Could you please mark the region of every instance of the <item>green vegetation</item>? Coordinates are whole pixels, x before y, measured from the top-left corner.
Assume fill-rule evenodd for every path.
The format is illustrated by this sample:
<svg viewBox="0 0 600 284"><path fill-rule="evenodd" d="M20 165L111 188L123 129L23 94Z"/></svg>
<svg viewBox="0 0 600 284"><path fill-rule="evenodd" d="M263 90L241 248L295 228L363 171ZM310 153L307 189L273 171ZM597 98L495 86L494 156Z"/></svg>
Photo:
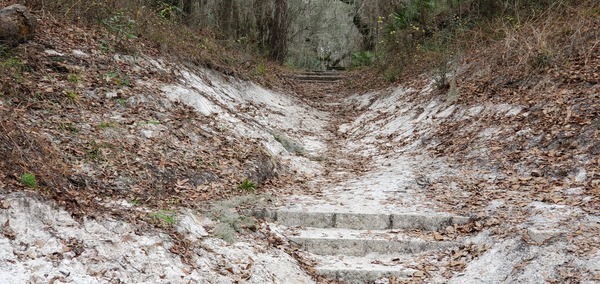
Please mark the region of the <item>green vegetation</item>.
<svg viewBox="0 0 600 284"><path fill-rule="evenodd" d="M65 92L67 97L71 100L71 101L76 102L79 100L80 96L79 94L72 90L66 90Z"/></svg>
<svg viewBox="0 0 600 284"><path fill-rule="evenodd" d="M76 84L80 82L81 82L82 79L80 75L76 74L70 74L67 76L67 80L72 83Z"/></svg>
<svg viewBox="0 0 600 284"><path fill-rule="evenodd" d="M4 44L0 44L0 58L5 58L11 55L11 52L10 47Z"/></svg>
<svg viewBox="0 0 600 284"><path fill-rule="evenodd" d="M183 12L180 8L173 4L166 1L157 1L159 6L157 10L159 12L157 12L161 19L165 21L171 21L177 14L181 14Z"/></svg>
<svg viewBox="0 0 600 284"><path fill-rule="evenodd" d="M90 160L98 160L101 158L102 154L101 148L99 144L97 142L93 141L90 143L89 143L88 147L86 150L86 158Z"/></svg>
<svg viewBox="0 0 600 284"><path fill-rule="evenodd" d="M175 214L172 212L166 211L162 210L164 211L161 211L150 214L150 217L155 221L163 223L169 226L173 226L176 222Z"/></svg>
<svg viewBox="0 0 600 284"><path fill-rule="evenodd" d="M111 122L102 122L95 126L100 129L114 128L117 128L117 125L115 123Z"/></svg>
<svg viewBox="0 0 600 284"><path fill-rule="evenodd" d="M0 77L4 84L0 88L0 93L4 96L19 95L23 92L18 88L25 80L24 76L29 69L28 65L23 61L14 55L10 47L9 46L0 44Z"/></svg>
<svg viewBox="0 0 600 284"><path fill-rule="evenodd" d="M267 74L267 67L264 63L260 63L256 68L256 69L255 73L260 76L263 76Z"/></svg>
<svg viewBox="0 0 600 284"><path fill-rule="evenodd" d="M3 68L19 68L19 69L24 66L22 61L20 59L13 56L8 56L6 57L0 61L0 67Z"/></svg>
<svg viewBox="0 0 600 284"><path fill-rule="evenodd" d="M376 54L370 51L360 51L352 54L352 66L356 67L361 66L370 66L377 60Z"/></svg>
<svg viewBox="0 0 600 284"><path fill-rule="evenodd" d="M251 192L255 191L256 187L257 187L256 183L251 180L247 178L246 178L239 184L238 188L245 191L249 191Z"/></svg>
<svg viewBox="0 0 600 284"><path fill-rule="evenodd" d="M218 223L215 227L213 231L214 236L218 238L222 239L229 243L234 243L237 239L237 232L232 224L228 223Z"/></svg>
<svg viewBox="0 0 600 284"><path fill-rule="evenodd" d="M69 132L74 134L79 132L79 131L76 126L72 123L61 123L60 125L60 129L64 130L69 131Z"/></svg>
<svg viewBox="0 0 600 284"><path fill-rule="evenodd" d="M107 82L113 82L116 87L121 88L119 87L129 86L130 82L130 81L128 77L123 75L119 72L118 71L114 71L105 74L103 79Z"/></svg>
<svg viewBox="0 0 600 284"><path fill-rule="evenodd" d="M126 107L126 104L127 100L123 98L117 98L115 101L117 105L121 106L122 107Z"/></svg>
<svg viewBox="0 0 600 284"><path fill-rule="evenodd" d="M34 174L27 172L21 176L21 183L30 188L37 188L38 185L36 177Z"/></svg>
<svg viewBox="0 0 600 284"><path fill-rule="evenodd" d="M102 20L102 24L105 26L109 33L105 35L105 38L101 42L101 51L106 52L119 51L125 49L123 43L128 40L137 39L135 32L136 26L136 21L130 17L125 11L119 11L107 18Z"/></svg>
<svg viewBox="0 0 600 284"><path fill-rule="evenodd" d="M504 0L411 0L398 2L388 1L376 1L373 7L362 10L357 15L363 26L368 27L363 34L366 44L364 50L352 53L352 66L375 66L387 81L394 81L405 67L418 68L421 72L436 69L436 86L441 89L449 87L449 80L441 74L449 74L453 70L445 70L443 65L456 59L458 53L500 40L508 40L531 23L554 14L560 14L568 10L571 5L578 5L573 1L546 1L542 0L526 1ZM526 62L532 70L539 70L551 66L557 62L557 56L548 45L548 34L539 33L528 40L514 43L528 49L522 53L520 62ZM547 32L543 29L539 32Z"/></svg>
<svg viewBox="0 0 600 284"><path fill-rule="evenodd" d="M31 173L24 173L21 177L21 182L28 187L32 188L36 188L37 186L37 180L35 175Z"/></svg>
<svg viewBox="0 0 600 284"><path fill-rule="evenodd" d="M11 50L8 46L0 44L0 76L7 76L19 83L23 81L23 72L27 71L28 67L22 60L13 55Z"/></svg>

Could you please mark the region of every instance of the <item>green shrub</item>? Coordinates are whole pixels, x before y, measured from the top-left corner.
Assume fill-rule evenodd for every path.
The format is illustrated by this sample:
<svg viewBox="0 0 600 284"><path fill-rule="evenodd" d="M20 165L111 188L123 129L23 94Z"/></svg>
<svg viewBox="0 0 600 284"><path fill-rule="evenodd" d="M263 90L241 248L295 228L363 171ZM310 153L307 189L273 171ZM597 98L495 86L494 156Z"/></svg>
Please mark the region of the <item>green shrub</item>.
<svg viewBox="0 0 600 284"><path fill-rule="evenodd" d="M30 188L35 188L38 186L36 177L34 174L27 172L21 176L21 183Z"/></svg>
<svg viewBox="0 0 600 284"><path fill-rule="evenodd" d="M102 45L102 49L105 51L112 51L116 48L121 50L125 41L132 39L136 39L137 37L135 34L134 30L137 24L135 20L131 18L126 14L122 10L105 19L101 22L113 36L105 35L105 39L101 41Z"/></svg>
<svg viewBox="0 0 600 284"><path fill-rule="evenodd" d="M374 52L368 51L360 51L352 54L352 66L356 67L363 66L369 66L373 64L376 60L376 56Z"/></svg>

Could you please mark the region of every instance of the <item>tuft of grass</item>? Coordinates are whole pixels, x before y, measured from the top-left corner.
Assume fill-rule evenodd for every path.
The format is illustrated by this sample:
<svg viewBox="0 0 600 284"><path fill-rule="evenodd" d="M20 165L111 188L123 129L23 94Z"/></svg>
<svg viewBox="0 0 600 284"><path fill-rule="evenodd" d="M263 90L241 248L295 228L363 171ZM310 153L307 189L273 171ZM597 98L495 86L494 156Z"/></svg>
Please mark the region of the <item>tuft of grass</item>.
<svg viewBox="0 0 600 284"><path fill-rule="evenodd" d="M72 90L66 90L65 92L67 97L72 101L75 102L79 101L80 97L80 95L76 92Z"/></svg>
<svg viewBox="0 0 600 284"><path fill-rule="evenodd" d="M126 107L126 104L127 100L123 98L117 98L116 100L116 104L122 107Z"/></svg>
<svg viewBox="0 0 600 284"><path fill-rule="evenodd" d="M153 220L167 224L169 226L173 226L176 222L175 214L172 212L166 211L162 211L156 212L151 214L150 216Z"/></svg>
<svg viewBox="0 0 600 284"><path fill-rule="evenodd" d="M123 75L119 72L115 71L107 73L103 76L103 79L107 82L112 82L116 86L119 88L123 87L128 86L130 85L130 81L128 77Z"/></svg>
<svg viewBox="0 0 600 284"><path fill-rule="evenodd" d="M90 160L98 160L101 158L102 154L102 152L100 146L97 142L93 141L89 144L89 148L86 151L86 158Z"/></svg>
<svg viewBox="0 0 600 284"><path fill-rule="evenodd" d="M3 68L20 68L24 65L22 61L18 58L13 56L10 56L5 59L0 61L0 67Z"/></svg>
<svg viewBox="0 0 600 284"><path fill-rule="evenodd" d="M109 122L101 122L103 123L99 123L96 127L100 129L115 128L117 128L117 125L115 123Z"/></svg>
<svg viewBox="0 0 600 284"><path fill-rule="evenodd" d="M70 74L67 76L67 80L72 83L76 84L80 82L81 82L82 79L80 75L76 74Z"/></svg>
<svg viewBox="0 0 600 284"><path fill-rule="evenodd" d="M61 124L60 125L60 129L68 131L74 134L79 132L79 131L75 126L73 123L63 123Z"/></svg>
<svg viewBox="0 0 600 284"><path fill-rule="evenodd" d="M255 73L260 76L264 76L267 72L267 66L263 63L259 63L256 68Z"/></svg>
<svg viewBox="0 0 600 284"><path fill-rule="evenodd" d="M37 188L38 184L37 185L37 180L35 175L31 173L27 172L21 176L21 183L30 188Z"/></svg>
<svg viewBox="0 0 600 284"><path fill-rule="evenodd" d="M384 77L387 82L392 83L396 82L401 72L401 68L396 66L391 67L393 68L388 68L384 73Z"/></svg>
<svg viewBox="0 0 600 284"><path fill-rule="evenodd" d="M239 184L238 188L242 190L251 192L255 191L255 190L257 186L255 182L247 178L246 178Z"/></svg>
<svg viewBox="0 0 600 284"><path fill-rule="evenodd" d="M374 53L370 51L360 51L352 54L352 67L370 66L374 63L375 63L377 58L375 53Z"/></svg>
<svg viewBox="0 0 600 284"><path fill-rule="evenodd" d="M529 66L534 70L540 70L552 66L554 61L554 56L551 51L547 50L548 49L543 49L543 50L536 52L532 52L532 55L529 56L528 61Z"/></svg>

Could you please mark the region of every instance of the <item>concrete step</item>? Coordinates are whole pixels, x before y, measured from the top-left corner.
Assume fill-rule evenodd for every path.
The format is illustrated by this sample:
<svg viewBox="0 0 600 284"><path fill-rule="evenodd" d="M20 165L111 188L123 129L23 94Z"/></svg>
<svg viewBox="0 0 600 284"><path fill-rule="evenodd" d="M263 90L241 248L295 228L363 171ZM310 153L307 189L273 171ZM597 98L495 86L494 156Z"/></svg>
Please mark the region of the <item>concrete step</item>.
<svg viewBox="0 0 600 284"><path fill-rule="evenodd" d="M313 82L317 83L328 82L335 82L340 80L344 78L342 73L334 71L311 71L305 72L295 74L290 76L291 79L302 82Z"/></svg>
<svg viewBox="0 0 600 284"><path fill-rule="evenodd" d="M412 260L419 259L422 254L437 253L434 251L444 249L459 243L444 241L435 241L433 231L438 231L455 224L465 224L470 218L443 213L398 212L383 208L378 212L351 212L352 209L338 208L324 209L320 212L314 209L285 207L273 210L264 209L252 211L255 216L287 227L284 234L292 244L296 244L318 263L314 268L316 272L328 278L347 283L369 283L390 277L400 281L412 281L411 276L423 277L424 273L408 267L416 265ZM421 284L423 279L419 278L414 280Z"/></svg>
<svg viewBox="0 0 600 284"><path fill-rule="evenodd" d="M379 279L393 277L398 280L403 279L405 280L411 278L418 270L407 267L399 263L392 261L392 259L399 259L394 256L356 257L341 256L324 256L317 259L319 263L314 269L321 275L344 283L357 284L372 283Z"/></svg>
<svg viewBox="0 0 600 284"><path fill-rule="evenodd" d="M398 231L382 230L357 230L333 228L328 229L318 228L304 228L286 234L291 242L299 245L302 250L315 254L327 255L365 256L371 254L394 254L399 255L420 253L426 251L444 248L454 245L454 243L445 241L434 241L432 233L423 235L416 237L408 236Z"/></svg>
<svg viewBox="0 0 600 284"><path fill-rule="evenodd" d="M325 84L329 84L338 82L338 80L329 81L327 80L306 80L302 79L300 80L296 79L295 81L298 83L312 83Z"/></svg>
<svg viewBox="0 0 600 284"><path fill-rule="evenodd" d="M332 70L323 71L321 70L315 70L311 71L305 71L296 73L296 75L339 75L345 73L340 71Z"/></svg>
<svg viewBox="0 0 600 284"><path fill-rule="evenodd" d="M296 75L292 77L294 80L301 81L320 81L331 82L338 81L344 78L343 76L327 75Z"/></svg>
<svg viewBox="0 0 600 284"><path fill-rule="evenodd" d="M470 218L442 213L367 213L341 212L311 212L305 211L284 209L276 210L265 210L267 209L253 212L255 216L266 220L276 222L284 226L291 227L295 226L321 228L342 228L358 230L379 230L402 229L413 229L431 231L437 231L454 224L465 224Z"/></svg>

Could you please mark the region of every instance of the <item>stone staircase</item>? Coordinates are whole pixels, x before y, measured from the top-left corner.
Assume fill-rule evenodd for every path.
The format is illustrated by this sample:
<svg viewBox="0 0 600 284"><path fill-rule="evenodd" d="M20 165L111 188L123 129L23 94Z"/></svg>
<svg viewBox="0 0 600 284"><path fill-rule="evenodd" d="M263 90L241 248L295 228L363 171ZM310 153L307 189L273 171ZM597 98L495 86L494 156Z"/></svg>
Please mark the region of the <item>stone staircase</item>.
<svg viewBox="0 0 600 284"><path fill-rule="evenodd" d="M335 70L330 70L328 71L309 71L303 72L290 76L290 78L299 83L327 83L338 82L344 78L343 72Z"/></svg>
<svg viewBox="0 0 600 284"><path fill-rule="evenodd" d="M457 244L453 242L434 240L432 231L443 229L450 225L467 223L468 218L439 213L383 213L379 214L369 213L335 212L312 212L297 210L283 209L274 210L263 210L256 215L268 221L277 223L286 227L285 234L291 243L295 244L302 250L311 254L318 264L314 268L316 272L328 278L346 283L371 283L382 278L409 279L420 271L406 267L402 263L408 262L418 254L429 251L446 248ZM416 230L428 232L418 234L410 234Z"/></svg>

